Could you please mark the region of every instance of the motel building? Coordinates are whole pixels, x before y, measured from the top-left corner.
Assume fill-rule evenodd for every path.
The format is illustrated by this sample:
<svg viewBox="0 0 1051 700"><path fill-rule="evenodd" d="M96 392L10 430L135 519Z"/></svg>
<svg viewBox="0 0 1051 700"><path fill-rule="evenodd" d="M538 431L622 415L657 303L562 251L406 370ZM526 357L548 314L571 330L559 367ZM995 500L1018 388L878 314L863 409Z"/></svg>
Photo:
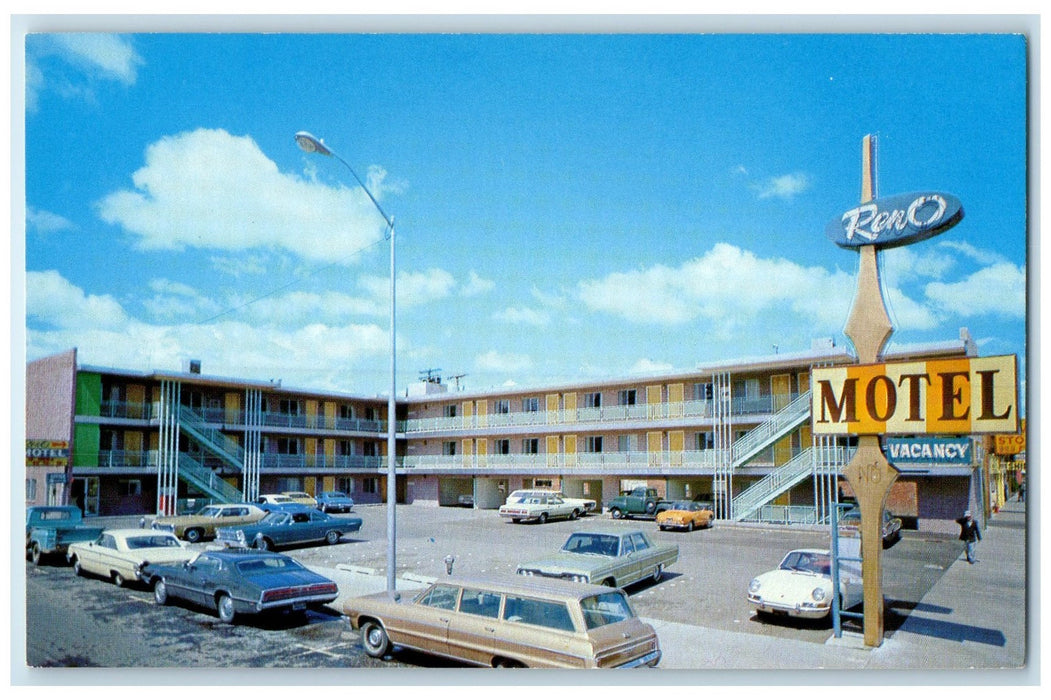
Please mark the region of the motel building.
<svg viewBox="0 0 1051 700"><path fill-rule="evenodd" d="M560 489L568 496L592 498L602 505L622 491L640 485L654 486L664 498L710 501L721 521L815 524L827 522L831 504L853 495L840 470L849 462L857 438L813 434L810 372L857 362L847 350L824 338L805 351L714 363L689 371L511 390L459 391L432 377L408 388L396 401L396 488L398 503L436 507L469 505L477 509L496 510L513 490L530 487ZM90 516L189 512L211 502L252 501L264 492L341 490L360 504L381 503L386 496L388 399L283 387L280 382L210 376L193 360L179 371L117 369L79 365L74 349L28 363L26 391L26 505L76 503ZM967 434L950 439L950 446L900 437L885 438L884 451L900 472L885 505L909 529L955 533L954 519L969 507L977 512L985 506L984 440ZM914 363L977 357L977 348L965 328L957 340L899 348L884 354L885 361Z"/></svg>

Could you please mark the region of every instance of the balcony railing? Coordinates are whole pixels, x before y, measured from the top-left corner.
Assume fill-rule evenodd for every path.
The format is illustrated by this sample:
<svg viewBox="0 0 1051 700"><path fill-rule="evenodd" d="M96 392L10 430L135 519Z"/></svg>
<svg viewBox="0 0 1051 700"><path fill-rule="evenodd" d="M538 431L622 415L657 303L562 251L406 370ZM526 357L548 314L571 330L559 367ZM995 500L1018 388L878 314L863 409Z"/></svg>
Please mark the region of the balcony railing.
<svg viewBox="0 0 1051 700"><path fill-rule="evenodd" d="M714 469L717 454L712 450L700 451L671 451L651 452L641 451L567 454L563 453L535 454L427 455L409 455L399 459L400 464L409 470L415 468L445 470L483 470L520 469L541 472L552 469L574 469L587 470L622 469L642 472L648 469L682 468L686 470L701 470Z"/></svg>
<svg viewBox="0 0 1051 700"><path fill-rule="evenodd" d="M385 433L387 421L370 419L335 417L320 415L292 414L277 412L262 412L262 423L268 427L295 428L344 432ZM119 401L103 401L100 406L99 416L107 418L132 419L149 421L157 419L160 415L160 402L142 403ZM245 412L239 409L231 411L221 407L204 408L200 407L191 408L184 406L185 409L192 410L199 420L204 423L227 426L225 428L242 428L245 424Z"/></svg>

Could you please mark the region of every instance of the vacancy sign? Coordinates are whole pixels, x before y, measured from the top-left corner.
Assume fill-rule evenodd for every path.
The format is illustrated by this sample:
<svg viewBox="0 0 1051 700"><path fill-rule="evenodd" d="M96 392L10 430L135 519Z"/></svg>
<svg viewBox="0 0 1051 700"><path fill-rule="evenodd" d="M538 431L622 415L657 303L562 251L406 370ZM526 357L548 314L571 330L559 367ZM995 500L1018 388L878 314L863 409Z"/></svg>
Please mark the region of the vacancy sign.
<svg viewBox="0 0 1051 700"><path fill-rule="evenodd" d="M816 368L811 373L812 411L812 427L815 434L842 435L891 434L941 434L1004 433L1017 432L1018 422L1016 355Z"/></svg>

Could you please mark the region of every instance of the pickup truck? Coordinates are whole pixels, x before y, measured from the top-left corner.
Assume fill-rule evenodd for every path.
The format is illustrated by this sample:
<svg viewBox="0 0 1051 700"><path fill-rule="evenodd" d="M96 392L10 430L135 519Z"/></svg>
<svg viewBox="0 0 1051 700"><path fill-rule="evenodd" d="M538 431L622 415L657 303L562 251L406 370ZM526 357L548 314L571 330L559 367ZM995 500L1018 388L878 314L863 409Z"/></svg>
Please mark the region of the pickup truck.
<svg viewBox="0 0 1051 700"><path fill-rule="evenodd" d="M69 544L94 541L102 533L103 528L83 524L83 516L78 506L34 506L27 509L26 522L26 555L35 564L39 564L45 555L65 555Z"/></svg>
<svg viewBox="0 0 1051 700"><path fill-rule="evenodd" d="M637 487L631 490L623 492L609 502L608 509L612 518L617 519L624 517L642 517L655 518L658 513L671 508L673 503L659 498L655 488Z"/></svg>

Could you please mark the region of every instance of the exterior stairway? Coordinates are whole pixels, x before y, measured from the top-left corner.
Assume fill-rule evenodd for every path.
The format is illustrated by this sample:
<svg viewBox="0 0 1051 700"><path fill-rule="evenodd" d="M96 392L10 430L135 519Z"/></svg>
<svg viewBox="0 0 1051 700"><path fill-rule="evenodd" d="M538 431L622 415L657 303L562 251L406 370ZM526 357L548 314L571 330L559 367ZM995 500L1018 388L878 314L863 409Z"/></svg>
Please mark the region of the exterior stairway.
<svg viewBox="0 0 1051 700"><path fill-rule="evenodd" d="M210 497L224 503L239 502L244 499L241 491L216 475L212 470L204 466L188 453L180 453L178 462L179 476L203 491Z"/></svg>
<svg viewBox="0 0 1051 700"><path fill-rule="evenodd" d="M179 427L184 433L193 438L203 449L239 471L243 471L244 459L244 448L218 430L207 426L203 417L188 406L182 405L179 408ZM221 502L239 502L245 499L241 491L216 475L213 471L203 465L187 453L180 452L178 459L180 477L196 486L210 497Z"/></svg>
<svg viewBox="0 0 1051 700"><path fill-rule="evenodd" d="M732 445L732 463L734 468L740 467L753 458L761 451L803 424L810 416L811 393L808 391L798 397L768 420L750 431Z"/></svg>
<svg viewBox="0 0 1051 700"><path fill-rule="evenodd" d="M807 448L764 478L752 485L733 499L733 519L738 521L751 519L761 507L813 474L816 468L821 468L838 473L849 460L853 453L853 449L841 448L830 450L820 450L813 448ZM824 464L818 464L819 459L823 460Z"/></svg>

